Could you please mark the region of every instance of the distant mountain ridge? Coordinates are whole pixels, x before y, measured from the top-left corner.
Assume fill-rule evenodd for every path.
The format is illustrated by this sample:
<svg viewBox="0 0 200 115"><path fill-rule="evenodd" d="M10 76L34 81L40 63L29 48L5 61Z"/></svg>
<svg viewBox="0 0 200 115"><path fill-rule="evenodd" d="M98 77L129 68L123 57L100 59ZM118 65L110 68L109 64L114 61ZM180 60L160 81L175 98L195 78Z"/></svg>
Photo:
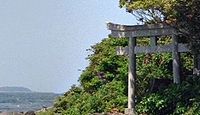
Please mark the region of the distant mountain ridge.
<svg viewBox="0 0 200 115"><path fill-rule="evenodd" d="M24 87L11 87L5 86L7 87L0 87L0 92L33 92L29 89Z"/></svg>

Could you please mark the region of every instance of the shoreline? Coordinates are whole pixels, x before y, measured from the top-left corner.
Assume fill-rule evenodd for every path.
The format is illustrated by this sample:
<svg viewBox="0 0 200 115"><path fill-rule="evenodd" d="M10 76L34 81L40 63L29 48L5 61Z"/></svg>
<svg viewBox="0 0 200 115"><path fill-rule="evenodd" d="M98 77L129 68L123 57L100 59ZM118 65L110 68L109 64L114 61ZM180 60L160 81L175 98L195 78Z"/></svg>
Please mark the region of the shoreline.
<svg viewBox="0 0 200 115"><path fill-rule="evenodd" d="M20 111L22 112L16 111L0 111L0 115L36 115L36 113L43 112L44 112L48 110L53 108L53 106L49 107L44 107L40 109L36 110L26 111Z"/></svg>
<svg viewBox="0 0 200 115"><path fill-rule="evenodd" d="M0 112L0 115L35 115L37 114L33 111L31 111L32 114L27 113L29 112Z"/></svg>

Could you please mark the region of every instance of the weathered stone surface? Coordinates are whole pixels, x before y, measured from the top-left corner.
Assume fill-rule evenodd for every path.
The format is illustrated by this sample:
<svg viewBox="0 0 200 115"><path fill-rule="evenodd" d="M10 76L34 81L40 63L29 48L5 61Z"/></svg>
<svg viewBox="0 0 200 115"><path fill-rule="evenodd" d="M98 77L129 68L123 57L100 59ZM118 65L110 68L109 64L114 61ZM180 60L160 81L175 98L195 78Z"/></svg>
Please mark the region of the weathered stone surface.
<svg viewBox="0 0 200 115"><path fill-rule="evenodd" d="M169 35L178 34L174 28L170 26L163 24L156 24L140 25L122 25L110 23L107 23L107 26L108 30L111 30L111 36L114 37L139 37L150 36L148 37L153 36L164 36Z"/></svg>
<svg viewBox="0 0 200 115"><path fill-rule="evenodd" d="M34 111L29 111L24 114L26 115L36 115Z"/></svg>
<svg viewBox="0 0 200 115"><path fill-rule="evenodd" d="M0 114L1 115L24 115L23 112L3 112L1 113Z"/></svg>

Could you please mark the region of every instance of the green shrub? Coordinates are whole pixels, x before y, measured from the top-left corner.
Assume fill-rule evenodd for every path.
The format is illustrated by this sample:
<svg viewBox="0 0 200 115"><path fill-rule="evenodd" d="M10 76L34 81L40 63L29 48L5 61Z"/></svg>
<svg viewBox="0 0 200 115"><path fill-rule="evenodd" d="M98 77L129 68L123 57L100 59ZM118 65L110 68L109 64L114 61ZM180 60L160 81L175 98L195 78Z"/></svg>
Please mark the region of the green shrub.
<svg viewBox="0 0 200 115"><path fill-rule="evenodd" d="M151 94L142 98L142 100L138 103L136 107L137 111L137 112L142 113L154 114L157 115L159 113L160 113L161 110L167 107L167 99L163 96L162 95L157 93L152 93L154 94Z"/></svg>
<svg viewBox="0 0 200 115"><path fill-rule="evenodd" d="M199 86L200 79L197 77L193 77L189 78L181 84L179 85L172 84L171 86L161 91L154 93L152 93L142 98L137 104L137 112L140 113L145 113L157 115L166 114L172 114L177 115L184 114L197 115L197 113L200 113L200 106L199 101L200 103L200 96L199 98L200 92L200 84Z"/></svg>

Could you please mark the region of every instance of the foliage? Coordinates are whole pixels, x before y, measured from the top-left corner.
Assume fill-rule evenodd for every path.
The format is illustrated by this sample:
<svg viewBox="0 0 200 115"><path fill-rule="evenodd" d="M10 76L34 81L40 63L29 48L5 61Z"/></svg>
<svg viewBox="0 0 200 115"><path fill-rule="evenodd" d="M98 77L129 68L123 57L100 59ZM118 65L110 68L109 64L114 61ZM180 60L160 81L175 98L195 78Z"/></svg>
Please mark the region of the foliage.
<svg viewBox="0 0 200 115"><path fill-rule="evenodd" d="M198 77L190 76L190 78L189 78L181 84L179 85L174 85L174 84L167 88L162 91L150 94L142 98L142 99L137 105L137 109L138 113L145 113L157 115L158 114L175 114L173 115L188 114L192 115L194 114L198 114L200 113L199 109L200 105L199 104L200 100L199 96L200 92L200 87L199 83L200 79Z"/></svg>
<svg viewBox="0 0 200 115"><path fill-rule="evenodd" d="M122 8L126 8L128 12L129 12L133 14L140 20L138 21L144 21L146 23L158 23L166 21L173 21L172 17L173 18L175 13L173 7L177 4L177 0L119 0L120 7Z"/></svg>
<svg viewBox="0 0 200 115"><path fill-rule="evenodd" d="M63 97L59 97L55 103L54 106L56 108L55 112L59 112L58 113L63 111L67 109L76 102L78 101L77 99L81 97L81 93L83 92L81 88L79 87L75 87L77 86L73 85L70 90L65 93ZM68 98L65 98L66 97Z"/></svg>
<svg viewBox="0 0 200 115"><path fill-rule="evenodd" d="M150 90L150 81L153 79L158 78L156 79L165 78L172 79L172 74L171 63L172 55L169 53L154 53L152 54L138 54L137 57L137 79L136 84L137 82L137 95L140 96L144 95L148 91ZM141 38L137 40L137 45L141 46L145 46L150 45L150 39L145 38ZM170 38L159 38L157 42L158 42L158 45L162 45L171 43L171 42Z"/></svg>
<svg viewBox="0 0 200 115"><path fill-rule="evenodd" d="M167 106L167 102L166 98L161 95L157 93L152 93L154 94L151 94L142 98L142 100L138 103L136 108L137 110L137 112L142 113L156 114L156 115L162 112L160 112L160 111Z"/></svg>
<svg viewBox="0 0 200 115"><path fill-rule="evenodd" d="M200 1L198 0L176 0L179 2L175 5L174 10L175 13L176 11L176 17L175 15L176 21L176 25L180 32L184 34L182 35L186 38L189 38L186 40L190 43L190 47L195 55L196 52L197 54L200 53L200 34L199 35L200 27L200 11L199 13L200 5Z"/></svg>
<svg viewBox="0 0 200 115"><path fill-rule="evenodd" d="M127 59L123 57L120 57L115 54L115 50L116 46L126 46L127 44L127 39L121 39L115 40L114 38L110 38L108 39L104 39L102 42L95 45L91 47L90 51L94 53L88 56L89 61L90 59L90 64L82 74L79 80L85 91L91 93L96 91L103 85L110 82L115 79L116 80L126 81L127 69Z"/></svg>
<svg viewBox="0 0 200 115"><path fill-rule="evenodd" d="M199 54L200 52L200 33L199 35L200 27L200 11L199 13L200 5L200 1L198 0L119 0L120 7L122 8L126 8L128 12L132 13L138 20L143 22L146 23L164 23L170 25L171 25L177 29L181 34L182 32L182 38L183 38L189 43L189 47L192 51L193 54Z"/></svg>
<svg viewBox="0 0 200 115"><path fill-rule="evenodd" d="M115 54L115 50L116 46L120 46L120 45L124 46L127 45L127 39L119 39L117 40L113 38L107 38L109 39L104 39L102 42L95 45L89 50L93 52L93 54L89 55L88 58L90 60L90 64L82 74L79 80L82 86L78 87L73 86L68 92L66 92L64 96L57 100L55 107L57 108L56 112L60 112L63 114L67 114L76 115L78 114L83 115L91 113L100 112L104 112L111 111L115 108L119 111L123 111L123 109L127 102L127 97L126 93L127 87L126 88L127 80L126 82L128 68L127 59L124 57L118 56Z"/></svg>
<svg viewBox="0 0 200 115"><path fill-rule="evenodd" d="M64 94L64 96L59 98L55 104L56 113L75 115L85 115L93 113L109 112L115 110L120 111L118 112L123 112L125 107L127 107L127 90L128 62L126 56L117 56L115 50L116 46L127 46L129 40L125 38L120 39L112 38L106 38L99 43L93 46L89 50L94 52L86 58L90 61L89 66L84 70L79 79L80 86L73 86L69 91ZM171 71L169 66L171 61L171 53L162 53L160 54L141 54L137 55L137 86L138 92L137 90L138 101L140 101L142 96L146 96L149 92L150 86L150 80L156 78L167 78L171 79ZM137 41L137 45L149 45L149 39L143 38ZM164 40L164 38L159 38L158 43L161 44L168 44L172 41L168 38ZM191 58L185 58L186 61ZM161 98L158 96L159 100Z"/></svg>
<svg viewBox="0 0 200 115"><path fill-rule="evenodd" d="M99 90L98 89L97 93L94 95L100 98L98 99L102 99L101 100L102 105L106 108L105 109L104 111L110 111L114 108L116 108L120 111L125 111L123 110L126 105L127 101L127 97L125 93L124 92L124 91L126 87L122 81L114 81L109 83L104 86Z"/></svg>
<svg viewBox="0 0 200 115"><path fill-rule="evenodd" d="M83 91L83 90L80 92L75 91L75 89L71 90L65 96L58 99L55 105L56 109L57 108L56 112L68 115L68 114L73 115L86 115L90 113L101 112L105 112L110 111L114 108L116 108L120 111L123 111L123 109L127 102L127 99L123 92L125 87L123 83L119 81L114 81L105 85L96 92L97 93L91 94Z"/></svg>

